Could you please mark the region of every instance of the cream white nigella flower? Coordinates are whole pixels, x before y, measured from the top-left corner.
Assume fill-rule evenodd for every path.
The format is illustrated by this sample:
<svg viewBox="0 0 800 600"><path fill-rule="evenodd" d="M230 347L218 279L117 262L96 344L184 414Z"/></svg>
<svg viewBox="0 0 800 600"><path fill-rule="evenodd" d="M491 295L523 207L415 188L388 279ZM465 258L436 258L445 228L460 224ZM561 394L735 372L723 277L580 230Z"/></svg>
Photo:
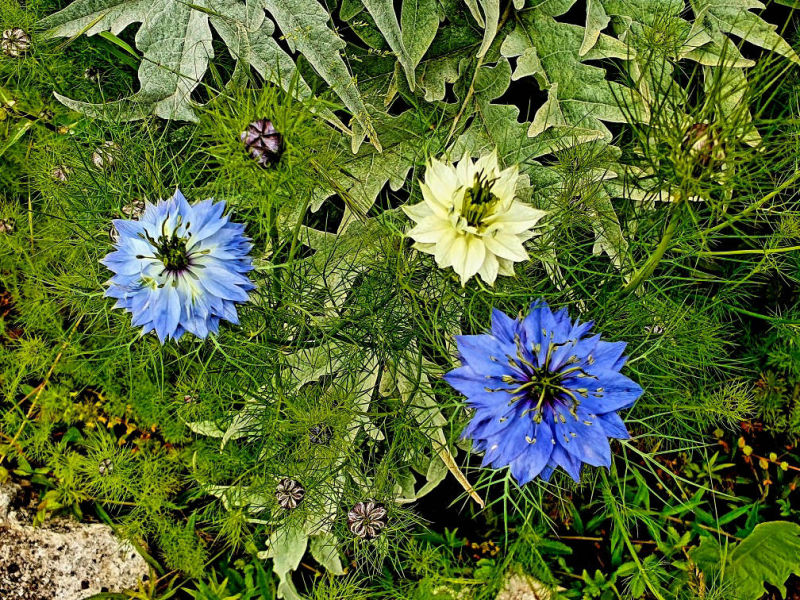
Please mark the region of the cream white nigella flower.
<svg viewBox="0 0 800 600"><path fill-rule="evenodd" d="M500 171L495 151L473 162L467 154L455 165L434 159L429 159L424 182L420 182L424 202L402 208L416 224L407 235L415 240L414 248L434 256L439 268L452 267L460 277L462 286L477 273L488 284L493 284L498 274L513 275L513 263L528 260L528 255L522 243L538 234L532 229L545 213L514 199L519 170L516 166Z"/></svg>

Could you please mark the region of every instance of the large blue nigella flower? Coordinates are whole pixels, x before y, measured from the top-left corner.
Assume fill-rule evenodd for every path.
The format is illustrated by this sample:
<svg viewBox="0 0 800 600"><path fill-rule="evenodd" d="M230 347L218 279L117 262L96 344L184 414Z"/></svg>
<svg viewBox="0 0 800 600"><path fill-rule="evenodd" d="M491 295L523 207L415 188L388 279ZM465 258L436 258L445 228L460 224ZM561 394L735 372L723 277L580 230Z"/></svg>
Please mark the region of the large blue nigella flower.
<svg viewBox="0 0 800 600"><path fill-rule="evenodd" d="M116 308L122 308L132 313L132 325L142 327L143 334L154 330L162 343L168 338L178 339L187 331L201 338L218 331L220 318L239 323L235 303L248 300L248 292L255 287L245 274L253 268L248 253L252 245L243 233L244 225L233 223L223 213L226 203L207 200L190 205L178 189L171 198L147 205L139 220L113 220L118 236L114 251L108 254L101 262L114 272L105 295L117 299Z"/></svg>
<svg viewBox="0 0 800 600"><path fill-rule="evenodd" d="M631 407L642 392L641 387L619 372L627 357L622 356L626 343L601 341L599 334L591 335L592 322L570 321L566 309L553 313L546 303L539 300L532 304L527 316L514 319L494 309L491 332L481 335L465 335L456 337L462 365L446 374L445 378L455 389L464 394L475 412L462 437L472 438L475 451L484 451L483 466L508 467L521 486L539 476L547 481L559 465L575 480L579 481L581 464L610 467L611 457L608 438L627 439L629 435L617 411Z"/></svg>

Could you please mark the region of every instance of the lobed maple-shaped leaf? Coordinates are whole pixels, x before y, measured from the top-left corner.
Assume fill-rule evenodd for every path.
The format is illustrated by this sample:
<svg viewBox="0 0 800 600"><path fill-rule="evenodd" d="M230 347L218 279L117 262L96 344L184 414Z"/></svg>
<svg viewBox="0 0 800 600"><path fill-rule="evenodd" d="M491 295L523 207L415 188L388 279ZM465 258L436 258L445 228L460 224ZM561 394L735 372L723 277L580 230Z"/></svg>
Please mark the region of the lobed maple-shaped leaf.
<svg viewBox="0 0 800 600"><path fill-rule="evenodd" d="M338 95L353 115L353 147L357 149L365 134L379 148L367 109L340 52L346 44L328 26L329 14L316 0L197 0L196 4L179 0L77 0L64 9L43 19L40 24L51 37L70 37L85 34L90 36L106 30L117 34L133 23L141 23L135 37L136 45L143 55L138 74L141 89L128 98L104 104L93 104L76 101L57 94L58 99L71 107L92 116L119 119L138 119L151 113L166 119L196 120L191 94L200 84L213 57L212 26L222 39L235 60L253 67L262 76L288 90L292 81L297 81L294 88L302 97L311 94L308 85L297 76L293 59L283 51L274 39L275 25L265 14L266 8L278 24L288 45L301 53ZM336 123L338 119L327 113L328 118Z"/></svg>
<svg viewBox="0 0 800 600"><path fill-rule="evenodd" d="M603 58L631 59L635 54L625 43L601 33L593 47L581 57L580 52L585 36L582 27L559 22L536 9L518 12L516 27L505 38L500 49L504 57L517 57L517 65L512 75L514 80L533 75L540 87L548 93L547 102L537 110L527 135L533 137L550 128L583 132L584 139L611 139L611 134L603 122L627 122L632 116L641 121L648 121L647 107L635 91L615 82L607 81L604 69L583 63L582 61Z"/></svg>

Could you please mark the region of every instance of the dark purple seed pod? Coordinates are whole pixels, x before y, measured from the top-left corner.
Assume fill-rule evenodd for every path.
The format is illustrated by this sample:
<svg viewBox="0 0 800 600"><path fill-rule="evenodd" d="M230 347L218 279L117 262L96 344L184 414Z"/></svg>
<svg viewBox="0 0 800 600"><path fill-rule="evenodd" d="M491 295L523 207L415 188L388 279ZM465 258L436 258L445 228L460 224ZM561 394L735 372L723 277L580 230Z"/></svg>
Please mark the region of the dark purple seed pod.
<svg viewBox="0 0 800 600"><path fill-rule="evenodd" d="M364 539L374 539L378 537L387 524L387 510L383 505L372 500L356 503L352 509L348 512L348 525L351 532L358 537Z"/></svg>
<svg viewBox="0 0 800 600"><path fill-rule="evenodd" d="M293 510L301 503L305 495L305 490L300 483L293 479L289 478L284 478L277 484L275 495L278 502L279 506L285 510Z"/></svg>
<svg viewBox="0 0 800 600"><path fill-rule="evenodd" d="M250 123L245 131L240 134L240 138L251 157L257 161L260 166L265 167L275 163L280 159L283 149L283 137L275 128L271 120L265 119L260 119Z"/></svg>
<svg viewBox="0 0 800 600"><path fill-rule="evenodd" d="M100 71L97 67L89 66L84 70L83 77L88 80L94 83L100 82L101 75Z"/></svg>
<svg viewBox="0 0 800 600"><path fill-rule="evenodd" d="M31 39L28 33L18 27L3 30L0 42L0 48L4 54L10 57L15 58L19 57L26 53L31 48Z"/></svg>
<svg viewBox="0 0 800 600"><path fill-rule="evenodd" d="M319 424L309 428L309 440L312 444L321 445L327 445L331 440L333 435L333 431L331 427L325 424Z"/></svg>

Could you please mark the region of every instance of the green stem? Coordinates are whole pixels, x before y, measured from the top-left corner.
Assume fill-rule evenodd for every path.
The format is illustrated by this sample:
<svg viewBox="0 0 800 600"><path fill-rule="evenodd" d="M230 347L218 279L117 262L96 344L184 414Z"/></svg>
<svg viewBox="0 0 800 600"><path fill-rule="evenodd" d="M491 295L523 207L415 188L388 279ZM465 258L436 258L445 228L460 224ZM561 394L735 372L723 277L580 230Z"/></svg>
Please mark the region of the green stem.
<svg viewBox="0 0 800 600"><path fill-rule="evenodd" d="M445 147L451 141L457 129L458 123L463 116L475 92L475 82L481 67L484 61L484 56L478 58L473 74L473 77L459 111L454 118L452 124L445 142ZM500 33L511 13L512 3L508 2L504 11L502 14L498 23L497 32Z"/></svg>
<svg viewBox="0 0 800 600"><path fill-rule="evenodd" d="M704 251L696 252L695 255L704 257L719 256L745 255L754 254L762 254L767 255L785 252L790 252L800 250L800 245L795 245L797 246L774 248L754 249L748 249L724 251Z"/></svg>
<svg viewBox="0 0 800 600"><path fill-rule="evenodd" d="M777 187L777 188L726 221L710 228L706 229L703 233L704 236L716 232L725 228L740 220L756 210L800 179L800 170L798 170L782 184Z"/></svg>
<svg viewBox="0 0 800 600"><path fill-rule="evenodd" d="M672 206L669 222L660 242L653 252L644 263L641 268L636 271L629 282L622 288L622 293L626 295L631 293L638 289L641 285L654 271L666 252L677 229L679 220L675 215L680 204L680 197Z"/></svg>
<svg viewBox="0 0 800 600"><path fill-rule="evenodd" d="M657 600L666 600L657 587L651 581L639 558L635 548L622 521L615 505L613 505L612 512L613 519L618 529L633 560L639 569L646 586ZM605 470L600 469L603 481L610 493L611 489Z"/></svg>

